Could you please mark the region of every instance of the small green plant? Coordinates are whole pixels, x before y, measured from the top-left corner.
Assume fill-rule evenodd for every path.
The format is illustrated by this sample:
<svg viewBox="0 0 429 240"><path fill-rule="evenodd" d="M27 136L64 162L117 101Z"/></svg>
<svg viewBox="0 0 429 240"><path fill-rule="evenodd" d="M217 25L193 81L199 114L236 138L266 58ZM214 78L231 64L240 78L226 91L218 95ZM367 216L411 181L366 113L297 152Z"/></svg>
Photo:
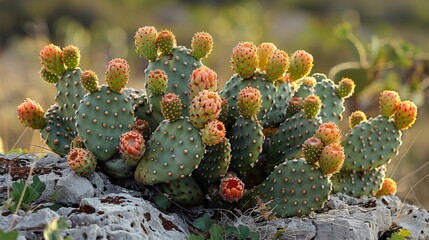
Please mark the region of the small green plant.
<svg viewBox="0 0 429 240"><path fill-rule="evenodd" d="M405 240L406 238L411 236L411 232L409 230L405 229L400 229L400 230L396 232L391 235L391 240Z"/></svg>
<svg viewBox="0 0 429 240"><path fill-rule="evenodd" d="M208 239L212 240L231 239L243 240L248 239L255 240L259 240L260 238L258 233L251 231L249 227L244 225L234 226L226 226L222 227L220 224L216 223L211 219L209 214L205 213L203 216L197 219L193 222L193 226L198 229L204 232L204 236L198 235L191 235L187 240L201 240ZM226 229L223 232L222 229Z"/></svg>
<svg viewBox="0 0 429 240"><path fill-rule="evenodd" d="M12 231L4 231L0 229L0 239L5 240L14 240L18 239L18 235L20 233L16 230Z"/></svg>
<svg viewBox="0 0 429 240"><path fill-rule="evenodd" d="M46 187L46 185L42 182L40 180L38 176L34 176L30 185L25 180L21 180L13 183L12 186L11 196L5 203L2 207L4 209L8 209L12 212L16 212L17 210L22 209L28 211L31 207L31 203L38 199L39 199Z"/></svg>
<svg viewBox="0 0 429 240"><path fill-rule="evenodd" d="M14 148L10 149L7 153L7 154L11 154L15 153L19 155L27 154L29 152L28 149L20 148Z"/></svg>

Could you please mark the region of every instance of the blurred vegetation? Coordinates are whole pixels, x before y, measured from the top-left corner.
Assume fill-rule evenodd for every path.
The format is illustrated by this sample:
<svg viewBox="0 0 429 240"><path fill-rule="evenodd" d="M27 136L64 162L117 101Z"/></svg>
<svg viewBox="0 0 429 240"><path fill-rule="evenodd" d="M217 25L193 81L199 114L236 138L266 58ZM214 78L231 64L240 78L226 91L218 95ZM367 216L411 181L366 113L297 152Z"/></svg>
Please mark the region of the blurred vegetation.
<svg viewBox="0 0 429 240"><path fill-rule="evenodd" d="M429 148L425 137L429 135L429 128L426 123L429 118L428 89L429 30L429 0L381 0L377 1L305 0L283 1L279 0L253 1L211 0L203 1L189 0L180 2L172 1L126 0L122 1L46 0L41 1L27 0L0 0L0 112L0 150L5 151L16 148L27 148L34 153L47 151L37 132L26 130L16 118L16 106L27 97L38 100L46 110L54 101L55 88L43 82L38 75L39 67L38 51L45 45L51 42L61 46L73 44L79 47L82 53L82 68L91 69L102 75L106 64L111 58L120 57L127 59L131 66L131 80L129 86L143 88L144 70L148 64L134 53L133 37L138 26L153 25L159 29L168 28L175 33L179 44L189 46L192 35L198 31L209 31L215 40L214 51L204 63L217 72L223 84L231 75L229 59L232 48L240 41L252 41L256 43L268 40L289 53L301 48L312 53L315 59L314 72L330 73L334 79L340 65L347 63L365 76L355 80L360 87L359 92L348 104L351 110L364 110L371 116L377 115L377 93L384 88L399 90L404 99L412 99L419 104L419 117L414 127L404 133L403 144L398 155L389 166L388 175L399 181L399 196L403 199L408 195L408 200L429 210L429 194L427 190L429 169ZM411 187L419 182L416 188Z"/></svg>

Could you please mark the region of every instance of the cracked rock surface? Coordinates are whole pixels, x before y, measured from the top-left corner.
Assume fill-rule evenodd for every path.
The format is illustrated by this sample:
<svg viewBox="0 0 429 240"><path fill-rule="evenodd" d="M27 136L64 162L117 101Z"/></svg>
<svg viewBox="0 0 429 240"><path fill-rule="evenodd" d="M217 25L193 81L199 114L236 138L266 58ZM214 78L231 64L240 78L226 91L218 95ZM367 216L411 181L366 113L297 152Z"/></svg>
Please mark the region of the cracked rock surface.
<svg viewBox="0 0 429 240"><path fill-rule="evenodd" d="M0 155L0 201L4 202L7 197L7 189L15 181L28 175L28 168L35 161L35 172L47 186L38 202L43 203L51 201L55 195L55 202L60 203L62 207L55 211L45 208L26 213L20 209L15 215L2 210L0 217L0 229L5 230L10 229L19 230L20 235L19 239L42 239L43 228L53 219L63 217L70 226L61 233L65 236L70 236L74 239L140 239L187 239L190 233L188 222L183 216L173 213L164 213L157 209L153 203L147 201L147 193L128 189L114 184L104 174L97 172L85 177L81 177L69 170L64 159L54 155L49 155L37 160L33 155ZM379 199L364 197L358 199L342 194L335 194L330 197L323 210L318 213L314 213L307 217L298 217L272 220L264 223L260 229L261 239L271 239L281 228L285 231L276 239L313 239L317 240L334 239L386 239L391 233L401 228L409 230L412 235L408 239L429 239L429 211L404 203L397 196L386 196ZM12 162L16 169L9 174Z"/></svg>

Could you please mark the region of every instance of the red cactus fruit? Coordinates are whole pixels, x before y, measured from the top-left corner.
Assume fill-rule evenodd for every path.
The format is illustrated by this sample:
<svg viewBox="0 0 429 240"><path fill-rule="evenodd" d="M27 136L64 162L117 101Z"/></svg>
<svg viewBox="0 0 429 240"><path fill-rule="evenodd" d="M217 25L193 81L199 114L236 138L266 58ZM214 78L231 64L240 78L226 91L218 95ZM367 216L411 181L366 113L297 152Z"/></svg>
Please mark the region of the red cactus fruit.
<svg viewBox="0 0 429 240"><path fill-rule="evenodd" d="M217 120L213 120L215 121L212 121L207 124L206 125L202 131L202 139L203 143L209 146L212 146L217 144L223 141L225 137L226 133L226 130L224 125L221 121Z"/></svg>
<svg viewBox="0 0 429 240"><path fill-rule="evenodd" d="M80 57L81 57L79 48L75 47L77 46L70 45L65 47L64 46L62 53L63 60L68 69L77 69L80 62Z"/></svg>
<svg viewBox="0 0 429 240"><path fill-rule="evenodd" d="M52 73L48 71L47 70L44 66L42 66L39 72L43 80L48 83L57 83L59 79L59 76Z"/></svg>
<svg viewBox="0 0 429 240"><path fill-rule="evenodd" d="M410 128L414 123L416 121L417 113L417 107L413 102L409 101L403 101L396 106L396 111L394 117L395 124L398 129L403 130Z"/></svg>
<svg viewBox="0 0 429 240"><path fill-rule="evenodd" d="M257 48L253 43L249 42L241 42L234 48L232 53L231 60L232 71L233 70L239 75L243 78L248 78L254 75L255 70L256 70L259 63Z"/></svg>
<svg viewBox="0 0 429 240"><path fill-rule="evenodd" d="M273 43L269 43L265 42L259 45L257 51L259 58L259 69L263 71L267 70L266 69L269 57L272 55L277 48L276 47Z"/></svg>
<svg viewBox="0 0 429 240"><path fill-rule="evenodd" d="M213 47L213 39L211 35L209 33L205 32L197 32L193 37L191 42L191 46L192 54L196 59L200 60L207 57L211 52Z"/></svg>
<svg viewBox="0 0 429 240"><path fill-rule="evenodd" d="M126 60L120 58L116 58L109 61L105 74L106 78L106 81L111 90L115 92L121 93L123 88L125 87L128 82L129 78L130 71L129 66Z"/></svg>
<svg viewBox="0 0 429 240"><path fill-rule="evenodd" d="M315 137L312 137L304 141L303 148L302 147L303 155L303 156L308 163L315 164L319 161L323 148L323 144L320 139L319 139Z"/></svg>
<svg viewBox="0 0 429 240"><path fill-rule="evenodd" d="M157 49L158 49L156 45L157 29L155 27L151 26L146 26L138 29L135 34L134 39L134 43L136 48L136 52L141 56L139 57L145 58L151 61L155 61L157 57Z"/></svg>
<svg viewBox="0 0 429 240"><path fill-rule="evenodd" d="M54 45L55 44L50 44L46 46L40 51L40 59L42 64L46 69L47 71L51 72L51 73L59 76L62 75L65 70L65 68L63 60L62 51L59 47Z"/></svg>
<svg viewBox="0 0 429 240"><path fill-rule="evenodd" d="M367 117L365 113L361 111L354 111L349 117L349 124L350 128L352 128L357 125L361 122L366 121L367 119Z"/></svg>
<svg viewBox="0 0 429 240"><path fill-rule="evenodd" d="M303 107L303 108L307 118L312 118L316 117L320 110L322 104L320 99L318 96L314 95L310 95L304 100Z"/></svg>
<svg viewBox="0 0 429 240"><path fill-rule="evenodd" d="M341 136L341 132L339 128L335 123L329 122L328 123L324 123L320 125L319 129L316 131L315 136L316 138L320 139L325 146L330 144L333 143L338 143L340 140Z"/></svg>
<svg viewBox="0 0 429 240"><path fill-rule="evenodd" d="M272 82L274 82L284 77L284 76L286 72L289 67L289 58L287 53L281 50L277 49L269 56L268 61L266 67L266 71L267 79Z"/></svg>
<svg viewBox="0 0 429 240"><path fill-rule="evenodd" d="M250 87L245 87L239 92L237 104L238 105L238 109L241 115L245 118L251 118L255 117L258 113L261 107L262 102L261 97L260 91L258 89Z"/></svg>
<svg viewBox="0 0 429 240"><path fill-rule="evenodd" d="M124 159L127 160L127 163L132 163L131 166L136 166L141 158L142 158L144 154L146 149L145 146L145 141L142 135L139 133L135 131L128 131L130 132L126 132L121 135L120 140L119 151Z"/></svg>
<svg viewBox="0 0 429 240"><path fill-rule="evenodd" d="M308 75L311 71L314 64L313 65L314 60L312 55L303 50L296 50L290 58L290 66L288 71L289 75L289 81L293 82L299 79Z"/></svg>
<svg viewBox="0 0 429 240"><path fill-rule="evenodd" d="M193 71L190 77L189 90L190 88L190 98L193 99L200 91L204 90L217 91L218 85L218 78L216 72L205 66L201 66Z"/></svg>
<svg viewBox="0 0 429 240"><path fill-rule="evenodd" d="M156 40L156 45L162 54L170 54L172 51L175 46L176 48L176 39L174 34L170 31L165 29L165 30L160 31L157 35Z"/></svg>
<svg viewBox="0 0 429 240"><path fill-rule="evenodd" d="M88 92L93 93L101 90L100 89L100 88L97 75L92 71L88 70L83 72L82 73L80 79L82 85Z"/></svg>
<svg viewBox="0 0 429 240"><path fill-rule="evenodd" d="M339 97L344 98L346 98L352 95L354 91L355 87L355 84L353 80L349 78L343 78L339 83L339 85L337 91L336 91Z"/></svg>
<svg viewBox="0 0 429 240"><path fill-rule="evenodd" d="M169 93L162 97L161 104L160 102L161 110L161 111L165 119L167 119L171 122L173 122L177 120L181 117L183 108L180 97L177 95L173 93Z"/></svg>
<svg viewBox="0 0 429 240"><path fill-rule="evenodd" d="M46 120L44 111L40 104L35 101L28 98L25 101L17 107L17 111L18 117L22 123L29 127L33 129L42 129L46 124Z"/></svg>
<svg viewBox="0 0 429 240"><path fill-rule="evenodd" d="M245 186L241 179L239 179L236 175L231 173L227 173L225 177L222 178L220 186L220 191L219 193L223 200L232 203L232 202L236 202L244 196L245 188Z"/></svg>
<svg viewBox="0 0 429 240"><path fill-rule="evenodd" d="M86 149L80 148L73 148L70 152L67 159L68 164L70 168L78 174L83 175L85 175L95 170L96 166L97 160L93 153Z"/></svg>
<svg viewBox="0 0 429 240"><path fill-rule="evenodd" d="M167 90L168 86L168 75L162 70L160 69L150 70L148 77L148 81L147 86L151 92L152 92L157 95L161 95L162 94Z"/></svg>
<svg viewBox="0 0 429 240"><path fill-rule="evenodd" d="M345 157L344 149L337 143L332 143L328 145L322 150L322 152L319 161L320 168L322 172L326 175L338 173L340 170L343 164Z"/></svg>
<svg viewBox="0 0 429 240"><path fill-rule="evenodd" d="M221 110L222 101L217 92L210 91L206 90L202 90L204 91L198 93L196 97L194 97L189 108L190 120L191 122L196 128L201 129L210 121L212 121L218 118Z"/></svg>
<svg viewBox="0 0 429 240"><path fill-rule="evenodd" d="M382 196L395 195L397 190L397 185L395 181L393 179L389 178L384 178L380 189L376 192L375 196L376 198L380 198Z"/></svg>
<svg viewBox="0 0 429 240"><path fill-rule="evenodd" d="M303 102L302 98L298 97L293 97L289 102L287 110L288 114L293 115L297 113L302 110L304 106L304 102Z"/></svg>
<svg viewBox="0 0 429 240"><path fill-rule="evenodd" d="M391 91L385 90L380 94L379 99L379 106L381 114L386 117L389 118L395 113L396 109L396 107L400 104L401 100L399 94L395 91Z"/></svg>

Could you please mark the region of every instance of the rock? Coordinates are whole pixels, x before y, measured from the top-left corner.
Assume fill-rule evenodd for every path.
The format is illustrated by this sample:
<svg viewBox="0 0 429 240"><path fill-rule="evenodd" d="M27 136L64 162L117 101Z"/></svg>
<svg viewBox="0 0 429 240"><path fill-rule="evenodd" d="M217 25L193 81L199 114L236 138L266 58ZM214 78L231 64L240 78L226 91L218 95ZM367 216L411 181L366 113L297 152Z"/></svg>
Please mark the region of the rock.
<svg viewBox="0 0 429 240"><path fill-rule="evenodd" d="M69 206L78 205L83 198L93 197L95 192L92 183L87 179L78 175L74 171L66 169L68 170L64 170L64 176L58 180L57 184L55 188L55 192L60 192L57 199L57 203L63 204Z"/></svg>
<svg viewBox="0 0 429 240"><path fill-rule="evenodd" d="M136 187L133 179L111 180L101 172L94 172L86 176L79 176L69 169L64 158L51 154L39 159L27 154L22 156L14 155L0 155L4 164L11 164L11 158L18 168L25 166L27 171L32 163L36 163L37 174L46 187L37 203L43 203L51 201L53 195L56 203L60 203L66 206L54 211L44 208L27 213L21 210L15 215L2 210L0 217L0 229L7 230L13 220L15 229L20 231L20 239L41 239L43 229L48 222L57 217L63 217L70 226L61 232L66 235L76 239L186 239L189 234L188 226L183 215L162 213L151 203L142 198L151 199L157 194L152 188ZM369 197L355 198L340 193L330 196L323 209L306 217L297 217L267 221L256 221L255 215L250 216L242 215L238 219L229 221L227 226L245 224L249 224L250 230L261 233L261 239L271 239L276 235L277 239L376 239L382 237L389 237L391 233L401 228L409 230L412 235L408 239L429 239L429 211L404 203L397 196L384 196L378 199ZM24 174L7 175L6 166L0 166L0 190L0 200L4 201L7 195L7 187L17 180L28 175ZM185 216L200 215L198 211L193 211Z"/></svg>
<svg viewBox="0 0 429 240"><path fill-rule="evenodd" d="M126 194L110 194L102 198L86 198L81 201L78 213L72 214L68 217L71 223L72 228L65 231L65 233L75 239L103 239L108 237L112 239L185 239L189 234L186 224L176 215L167 215L161 212L150 203L140 198L136 198Z"/></svg>

